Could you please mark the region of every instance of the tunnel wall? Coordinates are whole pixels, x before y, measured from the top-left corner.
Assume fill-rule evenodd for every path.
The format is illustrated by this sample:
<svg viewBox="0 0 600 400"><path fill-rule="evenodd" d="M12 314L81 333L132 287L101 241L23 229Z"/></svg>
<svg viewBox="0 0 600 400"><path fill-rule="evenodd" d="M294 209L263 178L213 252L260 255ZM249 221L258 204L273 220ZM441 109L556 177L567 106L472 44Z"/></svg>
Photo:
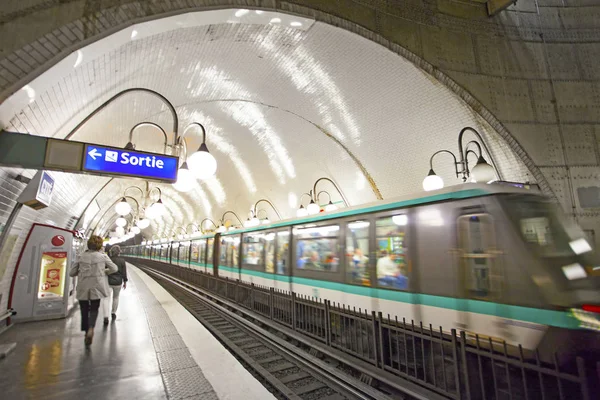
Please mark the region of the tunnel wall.
<svg viewBox="0 0 600 400"><path fill-rule="evenodd" d="M488 18L482 3L447 0L366 1L354 0L239 1L229 0L176 0L154 1L104 0L20 0L1 5L0 14L0 99L4 100L61 58L80 47L133 23L181 12L226 7L256 7L300 14L341 27L369 38L406 57L445 83L460 95L508 141L518 142L531 159L530 168L540 173L538 180L558 198L565 210L575 216L584 228L600 233L600 197L597 193L600 174L600 67L600 3L596 0L553 0L521 1L494 17ZM16 224L22 232L35 220L44 219L44 213L29 217L30 211L22 211ZM10 188L0 187L1 197L15 199L11 191L19 188L7 177ZM9 262L0 290L4 294L13 263ZM0 221L4 224L12 207L2 207ZM10 259L15 261L18 242ZM0 307L5 306L5 293Z"/></svg>

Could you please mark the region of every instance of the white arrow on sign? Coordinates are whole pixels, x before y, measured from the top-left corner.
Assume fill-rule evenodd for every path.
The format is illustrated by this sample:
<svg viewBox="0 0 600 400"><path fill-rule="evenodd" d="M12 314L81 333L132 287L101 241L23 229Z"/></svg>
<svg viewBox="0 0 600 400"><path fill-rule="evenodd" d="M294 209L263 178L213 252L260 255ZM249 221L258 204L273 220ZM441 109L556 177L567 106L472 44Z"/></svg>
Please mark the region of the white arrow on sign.
<svg viewBox="0 0 600 400"><path fill-rule="evenodd" d="M102 155L102 153L98 152L96 148L93 148L92 150L88 152L88 155L92 157L94 161L95 160L97 159L95 158Z"/></svg>

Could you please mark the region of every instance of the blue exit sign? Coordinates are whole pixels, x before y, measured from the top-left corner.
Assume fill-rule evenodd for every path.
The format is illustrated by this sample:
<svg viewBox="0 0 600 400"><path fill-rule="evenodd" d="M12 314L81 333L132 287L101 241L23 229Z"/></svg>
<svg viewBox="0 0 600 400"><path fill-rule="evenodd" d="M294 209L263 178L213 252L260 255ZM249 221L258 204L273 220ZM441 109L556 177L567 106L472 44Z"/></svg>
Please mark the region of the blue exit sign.
<svg viewBox="0 0 600 400"><path fill-rule="evenodd" d="M89 172L106 175L117 175L133 177L169 182L175 182L177 178L178 164L178 158L159 154L135 151L96 145L86 144L83 163L83 170Z"/></svg>

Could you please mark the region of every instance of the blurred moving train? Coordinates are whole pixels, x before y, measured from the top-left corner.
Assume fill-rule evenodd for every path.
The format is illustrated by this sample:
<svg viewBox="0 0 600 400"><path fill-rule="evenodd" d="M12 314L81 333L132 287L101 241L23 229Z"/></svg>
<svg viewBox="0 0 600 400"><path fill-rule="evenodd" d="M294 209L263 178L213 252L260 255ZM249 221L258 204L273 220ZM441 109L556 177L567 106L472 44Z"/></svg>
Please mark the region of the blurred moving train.
<svg viewBox="0 0 600 400"><path fill-rule="evenodd" d="M575 349L599 350L600 340L600 262L583 232L574 224L568 221L552 202L538 192L501 185L466 184L423 194L415 198L402 198L259 226L167 243L149 242L145 245L125 247L126 254L199 269L222 276L327 299L357 308L366 309L442 327L448 331L453 328L541 351Z"/></svg>

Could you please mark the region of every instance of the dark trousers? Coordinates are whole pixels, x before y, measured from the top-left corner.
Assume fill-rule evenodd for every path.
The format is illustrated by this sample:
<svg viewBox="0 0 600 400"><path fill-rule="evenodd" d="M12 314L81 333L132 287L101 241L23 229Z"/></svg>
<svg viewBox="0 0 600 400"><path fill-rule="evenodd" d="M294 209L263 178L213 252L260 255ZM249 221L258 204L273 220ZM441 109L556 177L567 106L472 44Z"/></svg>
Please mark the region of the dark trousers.
<svg viewBox="0 0 600 400"><path fill-rule="evenodd" d="M98 315L98 311L100 306L100 299L95 300L79 300L81 315L81 331L87 331L90 327L94 329Z"/></svg>

